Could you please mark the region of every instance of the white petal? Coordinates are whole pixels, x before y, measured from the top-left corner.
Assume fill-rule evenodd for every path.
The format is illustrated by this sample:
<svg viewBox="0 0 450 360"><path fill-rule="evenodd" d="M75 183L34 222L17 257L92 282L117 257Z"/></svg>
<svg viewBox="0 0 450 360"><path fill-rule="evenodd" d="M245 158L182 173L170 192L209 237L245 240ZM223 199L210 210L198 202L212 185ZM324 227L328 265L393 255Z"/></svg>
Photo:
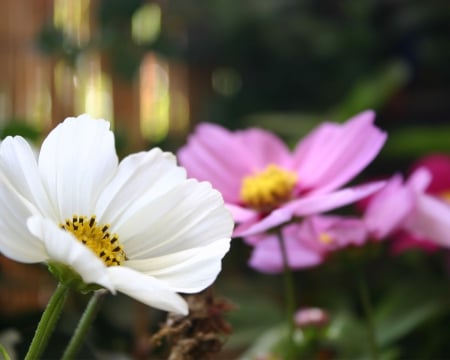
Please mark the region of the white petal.
<svg viewBox="0 0 450 360"><path fill-rule="evenodd" d="M26 223L27 219L33 214L33 209L32 205L11 187L9 183L4 183L2 180L0 180L0 251L10 258L20 262L30 263L41 262L45 261L48 257L42 242L29 232Z"/></svg>
<svg viewBox="0 0 450 360"><path fill-rule="evenodd" d="M125 266L133 268L148 275L156 278L165 282L174 290L178 292L189 293L195 293L204 289L213 283L221 269L221 260L230 248L230 239L221 239L203 247L194 248L158 257L141 260L130 260L125 263Z"/></svg>
<svg viewBox="0 0 450 360"><path fill-rule="evenodd" d="M119 218L127 209L129 214L134 211L138 211L138 209L149 202L154 198L168 191L173 187L186 179L186 173L183 168L176 166L176 161L174 155L167 152L162 152L159 148L155 148L148 152L144 152L131 155L122 160L115 176L106 187L99 198L95 213L100 222L114 224L120 224Z"/></svg>
<svg viewBox="0 0 450 360"><path fill-rule="evenodd" d="M43 186L37 164L35 153L25 139L18 137L8 137L1 143L0 154L0 170L2 174L16 191L35 205L43 214L54 217L55 213L54 209Z"/></svg>
<svg viewBox="0 0 450 360"><path fill-rule="evenodd" d="M100 192L116 171L118 160L115 151L113 134L109 129L109 123L101 119L97 120L93 119L87 115L83 115L76 118L69 118L55 128L48 136L43 143L39 158L39 167L43 181L52 200L53 200L59 214L58 220L61 221L75 214L88 216L93 215L94 207Z"/></svg>
<svg viewBox="0 0 450 360"><path fill-rule="evenodd" d="M61 229L54 223L50 220L39 216L34 216L27 220L28 229L36 236L42 240L46 248L48 255L48 260L53 260L71 266L82 278L88 284L93 283L98 284L114 292L114 288L109 277L106 266L100 258L96 256L94 252L80 242L71 234Z"/></svg>
<svg viewBox="0 0 450 360"><path fill-rule="evenodd" d="M127 256L131 259L143 259L160 256L184 250L209 244L216 240L231 237L233 223L230 213L224 206L220 193L212 189L210 183L200 183L192 178L174 188L169 192L150 202L129 217L118 229L111 229L119 234Z"/></svg>
<svg viewBox="0 0 450 360"><path fill-rule="evenodd" d="M165 283L154 278L143 274L129 268L122 266L114 266L107 268L115 288L119 291L149 306L163 310L170 311L186 315L188 312L188 308L187 304L183 298L168 287Z"/></svg>

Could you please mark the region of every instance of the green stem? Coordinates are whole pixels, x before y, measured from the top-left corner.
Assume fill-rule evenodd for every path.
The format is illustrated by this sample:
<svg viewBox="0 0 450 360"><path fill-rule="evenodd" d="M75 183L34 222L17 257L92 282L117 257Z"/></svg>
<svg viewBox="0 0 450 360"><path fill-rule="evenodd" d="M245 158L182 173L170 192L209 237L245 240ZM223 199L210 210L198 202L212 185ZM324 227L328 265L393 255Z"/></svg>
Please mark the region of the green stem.
<svg viewBox="0 0 450 360"><path fill-rule="evenodd" d="M62 310L69 290L65 285L59 283L46 308L43 313L28 351L25 357L25 360L30 360L39 359L47 344Z"/></svg>
<svg viewBox="0 0 450 360"><path fill-rule="evenodd" d="M294 319L295 307L295 295L293 275L289 265L288 259L287 250L283 237L281 229L277 230L277 235L280 247L283 263L284 282L285 292L286 310L288 331L287 338L287 347L286 360L290 360L294 359L295 347L294 341L295 323Z"/></svg>
<svg viewBox="0 0 450 360"><path fill-rule="evenodd" d="M373 360L378 360L379 356L374 318L368 287L363 274L361 271L357 271L358 277L358 283L359 293L362 305L365 313L367 324L368 341L371 358Z"/></svg>
<svg viewBox="0 0 450 360"><path fill-rule="evenodd" d="M103 290L97 290L92 296L83 314L71 339L62 357L62 360L74 359L79 349L82 344L87 333L96 315L99 308L101 298L107 292Z"/></svg>
<svg viewBox="0 0 450 360"><path fill-rule="evenodd" d="M6 349L3 345L0 344L0 353L2 356L4 360L11 360L11 359Z"/></svg>

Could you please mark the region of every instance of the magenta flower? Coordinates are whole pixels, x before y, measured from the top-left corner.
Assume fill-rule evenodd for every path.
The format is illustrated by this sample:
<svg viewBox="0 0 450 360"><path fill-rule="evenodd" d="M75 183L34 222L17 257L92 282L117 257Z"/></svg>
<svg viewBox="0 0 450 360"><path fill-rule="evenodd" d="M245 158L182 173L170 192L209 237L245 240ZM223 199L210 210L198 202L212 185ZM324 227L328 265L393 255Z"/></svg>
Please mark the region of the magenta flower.
<svg viewBox="0 0 450 360"><path fill-rule="evenodd" d="M445 199L450 197L450 156L443 154L432 154L419 159L412 167L413 170L420 168L425 168L429 171L432 176L431 182L429 184L426 189L426 192L435 196L444 198Z"/></svg>
<svg viewBox="0 0 450 360"><path fill-rule="evenodd" d="M359 219L350 217L332 216L312 216L304 219L300 224L294 223L283 227L282 232L283 240L286 248L288 267L295 270L317 266L323 262L330 253L349 246L361 246L367 240L367 233L365 224ZM279 241L276 234L269 234L265 235L260 234L245 238L255 246L248 264L253 268L264 273L278 273L283 271L284 267Z"/></svg>
<svg viewBox="0 0 450 360"><path fill-rule="evenodd" d="M395 256L411 249L419 249L425 252L429 253L433 253L439 250L439 245L425 237L417 235L405 230L401 230L392 235L394 241L392 242L391 247L391 251Z"/></svg>
<svg viewBox="0 0 450 360"><path fill-rule="evenodd" d="M377 183L356 187L341 188L367 166L378 153L386 139L386 134L374 126L374 111L364 111L342 124L325 122L300 141L292 153L280 139L270 132L255 128L235 132L231 132L217 125L209 124L201 124L178 154L181 164L187 169L189 176L202 180L210 181L214 187L220 191L238 226L235 230L234 236L246 236L263 232L290 221L294 216L307 216L324 212L352 203L378 190L383 184Z"/></svg>

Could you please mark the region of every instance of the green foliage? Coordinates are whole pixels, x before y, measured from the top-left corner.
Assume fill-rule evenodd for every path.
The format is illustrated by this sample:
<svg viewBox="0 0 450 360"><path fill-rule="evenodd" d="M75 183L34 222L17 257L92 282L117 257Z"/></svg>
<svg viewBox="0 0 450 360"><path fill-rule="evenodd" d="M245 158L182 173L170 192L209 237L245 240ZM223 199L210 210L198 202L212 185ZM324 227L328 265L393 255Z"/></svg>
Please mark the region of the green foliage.
<svg viewBox="0 0 450 360"><path fill-rule="evenodd" d="M2 139L8 136L14 136L19 135L24 137L34 142L38 140L41 135L41 131L37 127L30 124L22 120L15 119L8 122L0 129L0 138Z"/></svg>

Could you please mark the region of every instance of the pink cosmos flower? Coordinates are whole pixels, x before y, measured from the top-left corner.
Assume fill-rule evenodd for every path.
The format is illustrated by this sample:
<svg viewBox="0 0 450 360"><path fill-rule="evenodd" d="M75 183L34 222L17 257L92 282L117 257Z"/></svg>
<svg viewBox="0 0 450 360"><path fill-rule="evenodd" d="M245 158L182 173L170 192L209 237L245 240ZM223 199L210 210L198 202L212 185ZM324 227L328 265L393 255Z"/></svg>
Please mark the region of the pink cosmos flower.
<svg viewBox="0 0 450 360"><path fill-rule="evenodd" d="M362 245L367 239L367 232L366 227L362 220L350 217L330 216L313 216L305 218L302 223L295 223L284 226L282 230L283 239L286 249L289 269L295 270L317 266L322 263L331 252L353 245L358 246ZM253 268L264 273L278 273L283 271L284 267L282 255L280 247L279 240L275 234L260 235L249 236L245 240L255 246L248 264Z"/></svg>
<svg viewBox="0 0 450 360"><path fill-rule="evenodd" d="M434 248L430 243L450 246L450 204L441 197L426 193L432 181L432 175L430 171L423 167L415 170L406 181L399 175L393 176L388 182L386 186L374 195L370 200L364 215L364 219L371 237L380 240L390 236L398 238L400 242L394 251L400 251L412 247L419 247L429 250Z"/></svg>
<svg viewBox="0 0 450 360"><path fill-rule="evenodd" d="M413 170L420 168L426 168L431 174L432 178L425 191L429 194L433 195L446 201L450 202L450 156L443 154L432 154L423 157L416 162L412 167ZM406 231L400 231L395 234L395 241L393 242L392 249L394 253L399 253L412 248L419 248L427 252L434 252L438 250L439 246L431 240L425 237L416 235Z"/></svg>
<svg viewBox="0 0 450 360"><path fill-rule="evenodd" d="M383 185L378 183L355 187L341 188L367 166L378 153L385 141L386 134L373 125L375 115L373 111L364 111L342 124L324 122L297 144L293 152L277 137L272 133L256 128L233 132L212 124L200 124L194 134L190 136L187 143L178 153L179 161L187 169L189 176L202 180L210 181L214 187L220 191L238 226L234 231L234 236L246 236L263 232L289 221L296 216L307 216L324 212L349 204L371 194Z"/></svg>
<svg viewBox="0 0 450 360"><path fill-rule="evenodd" d="M427 193L432 194L438 197L448 198L450 194L450 156L445 154L430 154L432 155L425 156L419 159L412 167L413 171L419 168L425 168L432 174L432 178L426 190Z"/></svg>

